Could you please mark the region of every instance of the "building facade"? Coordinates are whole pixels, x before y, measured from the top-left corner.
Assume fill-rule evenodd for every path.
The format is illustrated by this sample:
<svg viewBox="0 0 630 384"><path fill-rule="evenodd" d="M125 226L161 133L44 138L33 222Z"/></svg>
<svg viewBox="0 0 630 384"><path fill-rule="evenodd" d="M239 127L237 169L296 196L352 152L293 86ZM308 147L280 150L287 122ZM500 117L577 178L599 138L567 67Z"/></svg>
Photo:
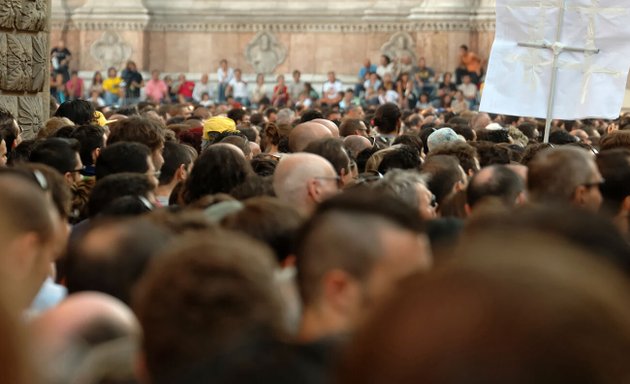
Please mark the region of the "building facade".
<svg viewBox="0 0 630 384"><path fill-rule="evenodd" d="M103 70L110 66L121 68L126 59L134 60L142 70L191 73L216 72L219 60L226 58L232 67L241 67L244 73L287 73L295 69L311 74L324 74L332 69L342 75L354 75L365 58L375 62L382 53L407 54L415 58L426 57L429 65L442 70L453 70L458 63L458 46L467 44L484 59L488 56L494 35L494 0L321 0L317 1L275 0L52 0L51 42L63 39L74 55L72 68L86 71Z"/></svg>

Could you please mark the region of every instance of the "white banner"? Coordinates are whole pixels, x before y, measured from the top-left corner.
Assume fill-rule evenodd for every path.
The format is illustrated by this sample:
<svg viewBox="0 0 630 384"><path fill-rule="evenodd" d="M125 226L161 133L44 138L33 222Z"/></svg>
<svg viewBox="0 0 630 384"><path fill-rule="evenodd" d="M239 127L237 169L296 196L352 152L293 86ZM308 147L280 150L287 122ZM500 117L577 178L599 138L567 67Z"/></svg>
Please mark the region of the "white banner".
<svg viewBox="0 0 630 384"><path fill-rule="evenodd" d="M551 117L557 119L608 118L613 119L618 117L623 103L630 64L630 6L627 0L497 0L496 36L491 55L480 107L480 111L502 114L542 118L546 118L551 87L554 57L554 52L558 53L557 62L558 73ZM562 18L560 38L556 39L559 19ZM537 47L523 47L518 44L526 44Z"/></svg>

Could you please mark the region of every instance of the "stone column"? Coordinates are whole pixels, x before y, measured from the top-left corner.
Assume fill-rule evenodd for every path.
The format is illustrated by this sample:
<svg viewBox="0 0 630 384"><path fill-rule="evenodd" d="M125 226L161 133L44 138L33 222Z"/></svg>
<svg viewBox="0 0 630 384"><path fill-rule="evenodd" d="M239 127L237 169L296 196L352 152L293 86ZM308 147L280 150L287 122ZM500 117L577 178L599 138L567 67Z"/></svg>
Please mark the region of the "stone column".
<svg viewBox="0 0 630 384"><path fill-rule="evenodd" d="M44 121L48 118L50 94L48 90L49 78L49 41L48 36L50 17L50 0L3 0L0 4L0 105L12 112L17 119L26 139L33 138L40 129Z"/></svg>

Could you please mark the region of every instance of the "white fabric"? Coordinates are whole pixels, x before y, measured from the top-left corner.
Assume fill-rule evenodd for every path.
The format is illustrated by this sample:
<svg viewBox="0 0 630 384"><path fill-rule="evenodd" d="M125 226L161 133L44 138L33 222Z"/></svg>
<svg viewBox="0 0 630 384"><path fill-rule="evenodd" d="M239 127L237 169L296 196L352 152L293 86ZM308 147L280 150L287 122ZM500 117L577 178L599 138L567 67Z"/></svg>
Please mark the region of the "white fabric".
<svg viewBox="0 0 630 384"><path fill-rule="evenodd" d="M552 117L556 119L606 118L613 119L619 116L625 94L627 77L630 66L630 9L626 0L501 0L497 0L497 20L496 37L492 50L480 110L486 112L542 118L546 117L551 81L554 52L550 49L519 47L517 43L549 44L556 48L569 47L601 50L598 54L563 51L558 58L558 75ZM560 41L556 41L556 33L562 3L566 4Z"/></svg>

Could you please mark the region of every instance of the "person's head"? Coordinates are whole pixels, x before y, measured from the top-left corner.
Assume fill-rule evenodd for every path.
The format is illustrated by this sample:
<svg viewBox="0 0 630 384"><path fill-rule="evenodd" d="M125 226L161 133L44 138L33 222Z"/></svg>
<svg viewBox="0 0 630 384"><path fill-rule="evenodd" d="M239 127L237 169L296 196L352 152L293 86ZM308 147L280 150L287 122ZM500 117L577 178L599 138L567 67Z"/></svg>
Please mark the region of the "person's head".
<svg viewBox="0 0 630 384"><path fill-rule="evenodd" d="M220 144L209 146L197 159L187 179L184 193L185 201L189 204L205 196L220 193L229 193L235 187L244 182L247 177L254 174L250 164L246 159L241 150L230 144Z"/></svg>
<svg viewBox="0 0 630 384"><path fill-rule="evenodd" d="M135 142L143 144L150 148L153 162L155 169L159 171L164 161L162 154L164 143L164 128L159 122L149 119L135 116L117 122L116 129L112 129L111 133L108 138L107 144L110 145L119 142Z"/></svg>
<svg viewBox="0 0 630 384"><path fill-rule="evenodd" d="M128 304L130 301L133 288L154 256L166 246L173 236L168 231L144 219L105 219L94 221L71 242L64 260L64 269L67 287L70 294L92 291L108 294Z"/></svg>
<svg viewBox="0 0 630 384"><path fill-rule="evenodd" d="M405 170L397 170L395 169L388 172L383 178L376 182L373 186L377 191L383 192L395 197L403 201L415 209L419 216L424 220L431 220L436 218L436 207L437 203L433 194L428 188L425 180L417 171Z"/></svg>
<svg viewBox="0 0 630 384"><path fill-rule="evenodd" d="M368 130L365 124L361 119L357 118L345 118L342 122L339 128L339 133L341 137L347 137L353 135L363 136L366 137L368 136L367 132Z"/></svg>
<svg viewBox="0 0 630 384"><path fill-rule="evenodd" d="M457 157L460 164L468 176L472 176L480 169L479 156L476 149L470 145L464 142L450 142L452 143L443 144L433 148L429 156L442 155L451 155Z"/></svg>
<svg viewBox="0 0 630 384"><path fill-rule="evenodd" d="M87 205L87 210L89 218L94 218L109 206L113 202L118 199L127 196L143 199L150 203L155 201L154 191L157 186L155 182L155 178L145 174L135 173L119 173L110 175L98 180L91 193Z"/></svg>
<svg viewBox="0 0 630 384"><path fill-rule="evenodd" d="M147 146L143 144L134 142L121 142L107 146L101 151L95 166L95 174L97 181L112 174L123 173L137 173L146 174L155 173L151 152Z"/></svg>
<svg viewBox="0 0 630 384"><path fill-rule="evenodd" d="M373 120L373 125L377 128L379 133L384 134L397 134L399 131L402 123L401 119L402 115L400 109L396 104L392 103L387 103L378 107L374 115Z"/></svg>
<svg viewBox="0 0 630 384"><path fill-rule="evenodd" d="M159 186L180 182L185 180L192 167L193 159L189 150L186 145L173 142L165 142L163 156L165 161L160 172L159 181Z"/></svg>
<svg viewBox="0 0 630 384"><path fill-rule="evenodd" d="M135 351L139 345L140 327L131 309L118 300L103 294L91 292L70 295L58 305L36 317L29 325L29 330L33 336L34 350L34 359L45 382L54 383L84 382L88 383L107 382L130 382L134 377Z"/></svg>
<svg viewBox="0 0 630 384"><path fill-rule="evenodd" d="M623 148L630 149L630 131L626 130L622 130L620 131L616 131L609 133L602 138L599 143L601 152L610 149Z"/></svg>
<svg viewBox="0 0 630 384"><path fill-rule="evenodd" d="M186 237L166 250L156 259L140 282L135 293L133 306L144 332L141 355L145 369L141 374L142 381L154 383L196 382L193 378L197 369L209 365L222 364L227 356L263 338L272 338L280 333L282 318L281 306L274 282L274 264L272 252L263 245L244 236L228 232L220 232L213 235Z"/></svg>
<svg viewBox="0 0 630 384"><path fill-rule="evenodd" d="M502 165L494 165L482 169L471 178L466 193L468 206L471 211L479 204L489 199L493 199L499 201L509 208L525 202L525 195L526 189L524 180L513 171L506 166Z"/></svg>
<svg viewBox="0 0 630 384"><path fill-rule="evenodd" d="M528 165L528 189L531 200L535 202L552 201L575 205L589 210L596 211L601 207L602 197L599 187L603 181L592 154L583 149L576 147L565 146L558 148L551 148L538 153Z"/></svg>
<svg viewBox="0 0 630 384"><path fill-rule="evenodd" d="M606 213L613 216L616 216L626 212L630 212L630 149L619 148L600 152L597 157L597 165L602 177L604 181L600 188L603 199L603 207Z"/></svg>
<svg viewBox="0 0 630 384"><path fill-rule="evenodd" d="M46 165L38 163L21 163L13 167L17 170L31 174L39 173L42 177L41 181L47 187L46 190L51 199L56 210L62 226L66 226L72 213L72 203L73 195L70 187L63 176L55 169Z"/></svg>
<svg viewBox="0 0 630 384"><path fill-rule="evenodd" d="M78 141L73 139L50 138L40 142L35 145L30 154L29 161L36 163L41 163L49 166L53 168L63 175L67 183L71 185L77 182L81 179L81 173L84 168L79 153L80 145Z"/></svg>
<svg viewBox="0 0 630 384"><path fill-rule="evenodd" d="M22 139L22 130L19 126L16 119L10 111L0 106L0 135L4 140L6 144L7 148L7 152L10 156L11 151L21 143Z"/></svg>
<svg viewBox="0 0 630 384"><path fill-rule="evenodd" d="M392 300L378 309L357 334L342 365L339 383L412 383L427 382L438 384L460 382L493 383L616 383L624 380L630 373L625 355L630 352L630 312L626 303L630 299L626 278L589 258L589 255L552 238L521 233L504 234L499 232L473 239L455 254L455 260L439 272L428 276L417 274L401 285Z"/></svg>
<svg viewBox="0 0 630 384"><path fill-rule="evenodd" d="M0 255L0 287L14 302L16 313L28 309L49 273L51 263L55 261L65 246L67 230L62 227L60 218L50 198L45 191L48 187L45 177L41 172L2 168L0 172L0 210L2 214L0 218L0 241L3 245Z"/></svg>
<svg viewBox="0 0 630 384"><path fill-rule="evenodd" d="M397 169L408 170L419 170L421 165L420 154L416 148L408 145L396 145L389 148L382 158L378 166L378 173L385 174L391 170Z"/></svg>
<svg viewBox="0 0 630 384"><path fill-rule="evenodd" d="M273 185L276 195L279 199L288 203L304 214L310 214L318 204L339 192L341 185L341 179L330 162L322 157L314 154L297 153L283 156L276 168Z"/></svg>
<svg viewBox="0 0 630 384"><path fill-rule="evenodd" d="M432 262L427 239L422 232L422 222L416 211L392 196L368 190L353 190L324 202L302 229L298 238L296 258L298 275L297 280L304 309L300 338L305 341L312 341L352 331L366 314L390 293L398 280L416 271L429 269Z"/></svg>
<svg viewBox="0 0 630 384"><path fill-rule="evenodd" d="M275 253L277 262L281 265L291 262L290 258L295 258L295 240L298 231L305 218L292 206L276 198L268 197L258 197L245 201L242 209L225 217L221 222L221 226L227 229L244 233L268 245Z"/></svg>
<svg viewBox="0 0 630 384"><path fill-rule="evenodd" d="M71 120L76 125L88 125L94 122L95 118L95 109L93 104L89 101L77 99L64 102L60 105L55 113L54 117L65 117Z"/></svg>
<svg viewBox="0 0 630 384"><path fill-rule="evenodd" d="M94 165L101 151L105 147L106 139L106 132L102 127L94 125L88 125L75 128L71 135L71 137L79 142L80 146L79 154L83 165Z"/></svg>
<svg viewBox="0 0 630 384"><path fill-rule="evenodd" d="M363 136L353 135L346 137L343 141L344 147L348 150L352 158L356 159L361 152L365 150L373 147L372 142L367 138Z"/></svg>
<svg viewBox="0 0 630 384"><path fill-rule="evenodd" d="M463 169L460 165L456 157L445 155L438 155L427 159L423 165L421 173L426 176L428 182L428 186L431 191L436 197L438 205L442 204L446 198L461 190L465 190L467 185L467 177Z"/></svg>
<svg viewBox="0 0 630 384"><path fill-rule="evenodd" d="M308 122L299 124L290 131L289 136L289 148L293 153L303 151L310 143L319 139L332 137L333 136L331 132L327 127L320 123L310 121Z"/></svg>
<svg viewBox="0 0 630 384"><path fill-rule="evenodd" d="M333 166L342 181L343 185L347 185L352 181L351 160L341 140L334 138L324 138L311 142L304 150L304 152L318 155L329 161Z"/></svg>

